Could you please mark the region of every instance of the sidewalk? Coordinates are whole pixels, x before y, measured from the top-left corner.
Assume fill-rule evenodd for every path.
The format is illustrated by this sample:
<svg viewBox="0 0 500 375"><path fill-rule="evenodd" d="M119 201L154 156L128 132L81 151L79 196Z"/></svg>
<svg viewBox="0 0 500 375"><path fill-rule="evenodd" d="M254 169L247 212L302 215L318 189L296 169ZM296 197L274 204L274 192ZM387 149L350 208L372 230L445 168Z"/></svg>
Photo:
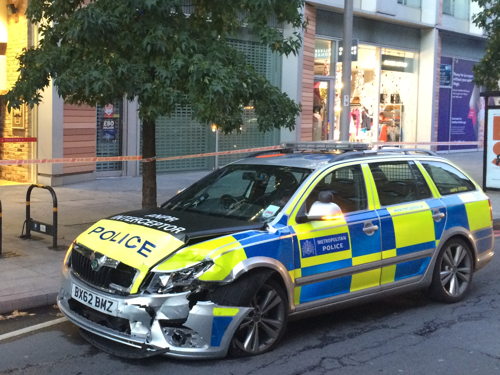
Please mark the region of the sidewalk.
<svg viewBox="0 0 500 375"><path fill-rule="evenodd" d="M142 182L141 177L105 178L104 179L54 188L57 194L59 213L58 244L62 250L55 251L48 248L52 245L52 238L36 233L32 233L33 240L23 240L19 238L25 217L25 198L28 185L14 185L0 186L0 198L3 209L3 255L0 259L0 314L33 307L53 304L60 285L60 270L66 248L77 235L97 220L123 211L141 209L141 186ZM158 203L162 202L207 173L207 171L165 174L158 177ZM458 165L480 184L482 183L482 152L461 152L442 155ZM49 192L42 189L34 189L31 196L31 216L36 220L51 224L52 219L52 204ZM494 218L500 218L500 192L487 192L492 201Z"/></svg>

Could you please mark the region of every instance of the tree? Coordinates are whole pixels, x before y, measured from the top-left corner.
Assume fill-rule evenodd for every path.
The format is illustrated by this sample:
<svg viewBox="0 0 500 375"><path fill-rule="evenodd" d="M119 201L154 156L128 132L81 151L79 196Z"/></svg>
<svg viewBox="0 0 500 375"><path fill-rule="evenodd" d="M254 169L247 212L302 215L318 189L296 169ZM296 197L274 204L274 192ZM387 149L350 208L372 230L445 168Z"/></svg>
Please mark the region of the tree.
<svg viewBox="0 0 500 375"><path fill-rule="evenodd" d="M156 207L155 120L160 116L170 115L178 105L189 104L193 110L193 117L203 123L215 123L225 133L241 128L244 106L252 105L257 116L259 129L264 131L280 127L293 129L300 107L258 73L230 43L241 31L250 31L274 52L286 55L297 53L302 42L301 33L305 23L301 10L304 0L119 0L30 0L27 12L28 20L38 25L41 38L39 45L25 50L19 57L20 65L18 81L6 96L9 108L17 107L24 103L35 105L41 101L43 89L52 81L60 96L67 102L76 104L103 105L125 97L129 100L137 99L143 130L142 157L154 159L143 163L143 208ZM286 37L276 26L287 24L296 30Z"/></svg>
<svg viewBox="0 0 500 375"><path fill-rule="evenodd" d="M485 54L482 59L474 68L475 81L479 84L484 86L491 91L499 88L500 72L500 2L497 0L474 0L482 7L482 11L474 16L473 22L478 26L484 29L487 38Z"/></svg>

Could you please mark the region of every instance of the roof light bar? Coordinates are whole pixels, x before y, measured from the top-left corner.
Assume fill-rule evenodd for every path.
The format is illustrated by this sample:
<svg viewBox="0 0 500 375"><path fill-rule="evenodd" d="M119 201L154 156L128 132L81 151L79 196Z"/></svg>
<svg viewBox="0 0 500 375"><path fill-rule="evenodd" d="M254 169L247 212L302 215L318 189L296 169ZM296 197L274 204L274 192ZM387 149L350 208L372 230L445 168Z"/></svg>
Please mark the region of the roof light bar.
<svg viewBox="0 0 500 375"><path fill-rule="evenodd" d="M283 148L287 149L291 149L295 151L321 151L325 152L346 151L363 151L371 149L371 147L368 143L346 142L324 141L310 142L296 142L284 143L282 144Z"/></svg>

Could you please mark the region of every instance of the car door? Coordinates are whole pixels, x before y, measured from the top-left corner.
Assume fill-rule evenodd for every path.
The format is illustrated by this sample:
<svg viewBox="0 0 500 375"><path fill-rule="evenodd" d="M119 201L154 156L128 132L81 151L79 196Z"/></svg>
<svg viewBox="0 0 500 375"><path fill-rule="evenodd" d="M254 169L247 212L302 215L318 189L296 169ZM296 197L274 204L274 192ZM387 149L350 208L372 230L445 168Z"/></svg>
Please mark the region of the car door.
<svg viewBox="0 0 500 375"><path fill-rule="evenodd" d="M377 213L380 219L382 244L381 253L384 265L381 271L381 285L410 281L420 278L426 271L441 235L446 212L440 200L434 197L425 179L417 165L412 161L384 161L382 162L373 162L369 164L377 193Z"/></svg>
<svg viewBox="0 0 500 375"><path fill-rule="evenodd" d="M363 169L358 163L333 168L321 175L308 190L303 199L299 203L295 218L291 217L292 227L296 234L298 251L294 252L299 259L296 263L298 267L295 271L295 304L305 307L311 304L327 303L335 296L347 296L355 292L378 287L380 282L380 268L377 262L381 261L379 219L373 208L372 199L367 193ZM333 201L342 209L342 215L327 220L315 221L302 220L314 202L318 200L318 195L325 191L333 193Z"/></svg>

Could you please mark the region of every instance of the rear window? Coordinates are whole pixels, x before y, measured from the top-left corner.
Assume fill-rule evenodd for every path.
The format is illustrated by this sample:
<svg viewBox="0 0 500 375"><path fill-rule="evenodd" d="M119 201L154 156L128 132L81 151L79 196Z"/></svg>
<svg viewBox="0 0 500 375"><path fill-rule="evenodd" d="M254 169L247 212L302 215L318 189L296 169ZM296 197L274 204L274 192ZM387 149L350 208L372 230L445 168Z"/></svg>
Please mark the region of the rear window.
<svg viewBox="0 0 500 375"><path fill-rule="evenodd" d="M431 197L431 192L423 176L417 167L413 162L399 161L387 162L371 163L370 167L376 186L380 203L383 206L403 203L416 200L426 199Z"/></svg>
<svg viewBox="0 0 500 375"><path fill-rule="evenodd" d="M472 181L461 172L449 164L440 162L422 162L422 164L433 180L441 195L447 195L475 190L476 188Z"/></svg>

